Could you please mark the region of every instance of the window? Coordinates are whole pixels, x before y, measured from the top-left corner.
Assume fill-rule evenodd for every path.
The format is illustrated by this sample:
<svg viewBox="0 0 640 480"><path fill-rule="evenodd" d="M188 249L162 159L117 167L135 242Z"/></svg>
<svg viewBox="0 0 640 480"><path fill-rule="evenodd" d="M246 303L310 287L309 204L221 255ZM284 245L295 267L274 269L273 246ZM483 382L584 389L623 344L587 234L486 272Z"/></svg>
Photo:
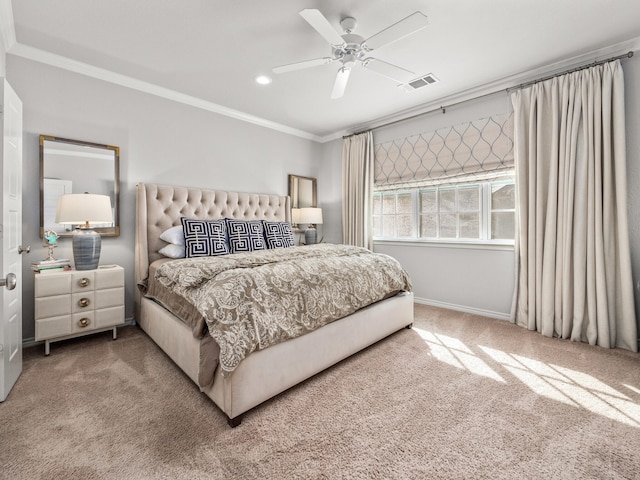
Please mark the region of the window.
<svg viewBox="0 0 640 480"><path fill-rule="evenodd" d="M453 186L440 186L375 192L373 206L373 225L374 239L416 239L454 241L498 241L513 240L515 231L515 187L513 181L501 181L469 184Z"/></svg>

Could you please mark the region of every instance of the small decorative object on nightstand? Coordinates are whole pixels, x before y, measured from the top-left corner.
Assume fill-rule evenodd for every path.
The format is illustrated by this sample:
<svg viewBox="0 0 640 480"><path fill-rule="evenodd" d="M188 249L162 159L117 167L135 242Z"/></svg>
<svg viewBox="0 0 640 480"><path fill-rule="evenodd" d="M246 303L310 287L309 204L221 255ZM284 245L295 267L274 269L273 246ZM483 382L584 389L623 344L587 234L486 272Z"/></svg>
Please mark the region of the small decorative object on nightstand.
<svg viewBox="0 0 640 480"><path fill-rule="evenodd" d="M317 243L317 235L316 224L323 224L322 212L322 208L312 207L308 207L299 209L299 223L304 224L308 224L308 227L305 231L305 245L312 245Z"/></svg>
<svg viewBox="0 0 640 480"><path fill-rule="evenodd" d="M124 268L115 265L101 267L91 271L57 271L53 273L39 273L35 275L35 341L45 340L45 355L49 355L51 342L72 338L88 334L112 330L115 341L117 333L116 326L124 323Z"/></svg>
<svg viewBox="0 0 640 480"><path fill-rule="evenodd" d="M53 251L57 246L58 234L54 231L48 230L44 232L43 237L45 245L48 249L48 255L45 261L54 261L56 260L53 255Z"/></svg>

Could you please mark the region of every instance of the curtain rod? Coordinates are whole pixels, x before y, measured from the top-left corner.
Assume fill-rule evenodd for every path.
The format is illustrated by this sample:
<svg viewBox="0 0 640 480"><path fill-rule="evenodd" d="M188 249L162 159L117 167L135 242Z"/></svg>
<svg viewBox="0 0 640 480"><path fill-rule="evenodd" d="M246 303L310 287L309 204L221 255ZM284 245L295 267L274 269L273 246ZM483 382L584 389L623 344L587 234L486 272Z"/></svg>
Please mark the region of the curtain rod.
<svg viewBox="0 0 640 480"><path fill-rule="evenodd" d="M633 57L634 53L632 50L624 54L616 56L603 60L590 63L551 75L514 86L489 92L478 96L436 108L407 117L382 124L372 128L370 130L386 127L392 125L436 112L440 111L444 114L447 108L453 107L471 101L477 100L503 91L507 93L514 90L525 88L531 85L545 81L559 76L564 75L592 67L604 64L615 60ZM342 137L345 139L368 131L365 130Z"/></svg>
<svg viewBox="0 0 640 480"><path fill-rule="evenodd" d="M523 83L514 87L510 87L505 90L507 93L512 90L518 90L559 76L568 74L583 70L589 68L601 65L613 61L625 58L629 58L633 57L634 53L632 50L624 54L616 56L603 60L599 61L595 61L591 63L578 67L538 79Z"/></svg>

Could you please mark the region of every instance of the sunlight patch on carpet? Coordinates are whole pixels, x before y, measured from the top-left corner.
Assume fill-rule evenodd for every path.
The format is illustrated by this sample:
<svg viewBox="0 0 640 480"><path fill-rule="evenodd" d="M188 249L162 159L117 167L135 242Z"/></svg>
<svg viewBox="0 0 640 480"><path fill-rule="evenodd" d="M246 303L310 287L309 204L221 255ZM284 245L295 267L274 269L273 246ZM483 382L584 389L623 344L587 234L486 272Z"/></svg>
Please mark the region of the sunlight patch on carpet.
<svg viewBox="0 0 640 480"><path fill-rule="evenodd" d="M489 378L499 382L506 383L504 379L484 361L476 356L470 348L458 339L440 334L436 334L414 327L413 330L418 333L429 347L432 355L438 360L460 369L464 369L474 374Z"/></svg>
<svg viewBox="0 0 640 480"><path fill-rule="evenodd" d="M634 427L640 427L640 404L631 400L628 396L589 374L518 355L508 353L488 347L479 346L485 353L538 395L573 406L586 409L592 412L610 419L621 422ZM636 388L624 385L637 393Z"/></svg>

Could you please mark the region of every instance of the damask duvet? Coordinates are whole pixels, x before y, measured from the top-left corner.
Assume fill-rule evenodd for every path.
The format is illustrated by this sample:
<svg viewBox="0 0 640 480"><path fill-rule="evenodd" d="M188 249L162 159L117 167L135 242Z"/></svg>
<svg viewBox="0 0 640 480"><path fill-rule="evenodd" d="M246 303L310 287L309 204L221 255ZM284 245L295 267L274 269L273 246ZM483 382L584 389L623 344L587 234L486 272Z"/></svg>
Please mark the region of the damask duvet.
<svg viewBox="0 0 640 480"><path fill-rule="evenodd" d="M401 291L411 291L411 283L407 274L397 261L390 256L375 253L363 248L344 245L321 244L309 246L264 250L223 256L173 260L162 264L156 270L155 279L162 285L195 306L206 322L207 330L220 347L219 365L224 375L229 375L247 355L253 352L304 334L348 315L366 306L389 297Z"/></svg>

